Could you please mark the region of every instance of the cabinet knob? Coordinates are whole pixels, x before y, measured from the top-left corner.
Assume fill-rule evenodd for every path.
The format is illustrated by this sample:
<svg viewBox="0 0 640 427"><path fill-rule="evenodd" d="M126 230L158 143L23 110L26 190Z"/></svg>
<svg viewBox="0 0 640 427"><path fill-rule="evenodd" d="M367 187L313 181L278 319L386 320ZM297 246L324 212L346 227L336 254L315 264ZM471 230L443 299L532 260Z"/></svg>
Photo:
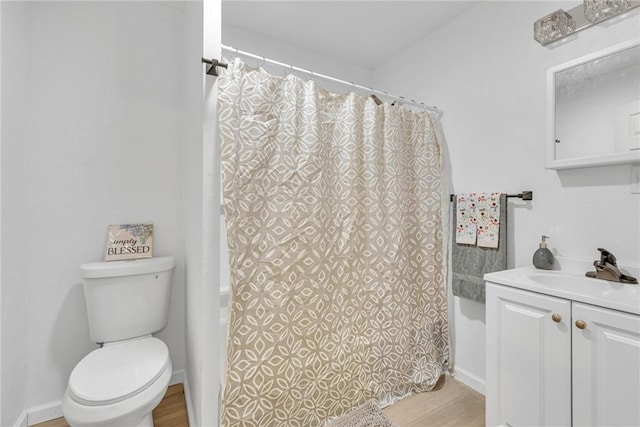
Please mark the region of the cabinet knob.
<svg viewBox="0 0 640 427"><path fill-rule="evenodd" d="M577 320L575 323L576 327L580 329L585 329L587 325L585 321L581 320Z"/></svg>
<svg viewBox="0 0 640 427"><path fill-rule="evenodd" d="M562 320L561 316L557 313L553 313L551 317L554 322L558 323Z"/></svg>

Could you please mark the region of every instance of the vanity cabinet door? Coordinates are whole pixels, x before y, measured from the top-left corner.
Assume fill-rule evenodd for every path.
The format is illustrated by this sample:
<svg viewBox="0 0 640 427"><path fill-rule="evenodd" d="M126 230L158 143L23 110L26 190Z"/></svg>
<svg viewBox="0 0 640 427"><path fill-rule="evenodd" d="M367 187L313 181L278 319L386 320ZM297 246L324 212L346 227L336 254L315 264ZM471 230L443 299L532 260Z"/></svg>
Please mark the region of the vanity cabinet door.
<svg viewBox="0 0 640 427"><path fill-rule="evenodd" d="M486 426L493 427L501 425L520 426L571 426L571 420L571 301L494 284L487 282L486 291L487 369L486 382Z"/></svg>
<svg viewBox="0 0 640 427"><path fill-rule="evenodd" d="M600 426L604 427L625 426L640 426L640 316L620 312L590 305L573 302L572 336L573 346L573 418L575 426Z"/></svg>

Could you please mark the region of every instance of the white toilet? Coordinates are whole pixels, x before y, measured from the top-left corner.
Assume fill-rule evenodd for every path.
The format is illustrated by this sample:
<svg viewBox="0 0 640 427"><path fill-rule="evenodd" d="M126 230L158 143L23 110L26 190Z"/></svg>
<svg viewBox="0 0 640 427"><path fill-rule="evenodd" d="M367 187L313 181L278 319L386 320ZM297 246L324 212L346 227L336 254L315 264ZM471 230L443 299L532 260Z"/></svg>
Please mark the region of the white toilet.
<svg viewBox="0 0 640 427"><path fill-rule="evenodd" d="M164 328L167 322L172 275L175 264L174 256L126 261L86 263L81 266L91 340L104 345L83 358L72 371L62 402L62 410L67 423L74 427L110 426L115 427L153 427L152 410L159 404L167 390L172 373L172 366L167 345L150 335Z"/></svg>

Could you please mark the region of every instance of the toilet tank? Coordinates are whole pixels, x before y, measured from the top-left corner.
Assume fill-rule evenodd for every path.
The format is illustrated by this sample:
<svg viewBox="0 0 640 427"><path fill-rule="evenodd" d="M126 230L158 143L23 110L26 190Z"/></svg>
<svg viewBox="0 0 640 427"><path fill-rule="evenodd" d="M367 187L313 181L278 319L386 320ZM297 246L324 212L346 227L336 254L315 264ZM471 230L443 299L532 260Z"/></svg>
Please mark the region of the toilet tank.
<svg viewBox="0 0 640 427"><path fill-rule="evenodd" d="M123 261L101 262L82 264L81 268L91 341L103 343L123 340L151 334L164 328L167 322L173 269L176 261L173 256Z"/></svg>

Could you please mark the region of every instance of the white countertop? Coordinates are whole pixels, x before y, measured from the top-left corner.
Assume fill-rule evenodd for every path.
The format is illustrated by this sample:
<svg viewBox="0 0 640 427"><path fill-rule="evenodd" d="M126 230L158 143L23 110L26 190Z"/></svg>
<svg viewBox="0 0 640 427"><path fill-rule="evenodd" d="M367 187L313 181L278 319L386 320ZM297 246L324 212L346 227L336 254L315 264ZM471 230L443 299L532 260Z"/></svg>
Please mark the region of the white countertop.
<svg viewBox="0 0 640 427"><path fill-rule="evenodd" d="M560 258L556 263L562 266L563 270L539 270L532 266L513 269L490 273L484 275L484 281L549 295L640 315L640 285L626 284L585 277L585 272L594 268L587 263ZM638 278L636 268L628 267L620 267L625 274L630 274Z"/></svg>

